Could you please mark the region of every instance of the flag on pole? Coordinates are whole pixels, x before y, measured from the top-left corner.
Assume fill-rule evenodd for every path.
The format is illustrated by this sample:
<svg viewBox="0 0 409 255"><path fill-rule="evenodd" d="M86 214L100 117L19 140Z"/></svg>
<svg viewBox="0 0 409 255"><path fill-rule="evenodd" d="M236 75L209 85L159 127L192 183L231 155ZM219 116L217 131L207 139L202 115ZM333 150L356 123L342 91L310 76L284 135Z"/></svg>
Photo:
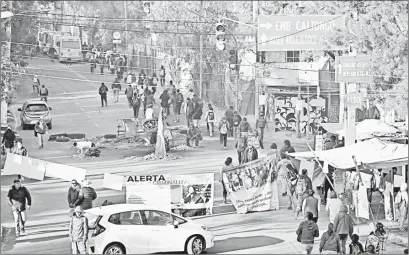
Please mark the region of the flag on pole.
<svg viewBox="0 0 409 255"><path fill-rule="evenodd" d="M163 120L163 109L161 106L158 119L158 127L156 145L155 150L155 154L159 156L160 155L164 157L166 157L166 152L165 139L164 134L165 128Z"/></svg>

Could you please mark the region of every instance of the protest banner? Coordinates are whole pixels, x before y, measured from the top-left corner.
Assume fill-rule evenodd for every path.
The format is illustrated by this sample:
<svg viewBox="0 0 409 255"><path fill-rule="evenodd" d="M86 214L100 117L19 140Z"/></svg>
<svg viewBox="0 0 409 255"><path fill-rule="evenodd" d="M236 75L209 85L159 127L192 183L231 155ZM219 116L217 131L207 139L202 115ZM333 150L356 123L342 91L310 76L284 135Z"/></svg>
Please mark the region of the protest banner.
<svg viewBox="0 0 409 255"><path fill-rule="evenodd" d="M41 160L37 160L32 158L11 153L7 153L7 158L5 163L4 174L9 175L20 175L31 179L40 180L40 181L44 180L46 162Z"/></svg>
<svg viewBox="0 0 409 255"><path fill-rule="evenodd" d="M277 173L276 169L277 161L275 155L273 155L246 163L223 171L223 181L230 198L238 213L245 213L253 211L260 211L275 210L279 209L279 204L277 180Z"/></svg>
<svg viewBox="0 0 409 255"><path fill-rule="evenodd" d="M214 174L198 174L194 175L152 175L130 176L125 177L126 181L126 197L127 203L132 203L150 205L155 208L161 209L167 211L171 211L184 217L188 217L211 214L214 200Z"/></svg>
<svg viewBox="0 0 409 255"><path fill-rule="evenodd" d="M367 190L364 185L360 185L358 192L358 196L356 210L356 217L361 218L368 219L369 221L369 204L367 194Z"/></svg>

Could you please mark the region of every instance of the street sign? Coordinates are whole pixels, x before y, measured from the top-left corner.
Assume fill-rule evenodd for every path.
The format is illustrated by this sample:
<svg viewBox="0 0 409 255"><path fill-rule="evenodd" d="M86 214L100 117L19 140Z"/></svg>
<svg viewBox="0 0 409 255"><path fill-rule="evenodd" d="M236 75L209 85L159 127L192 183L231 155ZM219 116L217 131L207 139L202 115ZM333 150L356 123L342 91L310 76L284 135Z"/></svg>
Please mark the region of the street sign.
<svg viewBox="0 0 409 255"><path fill-rule="evenodd" d="M282 51L315 50L331 49L332 50L345 50L345 46L336 46L328 43L331 32L337 29L345 29L344 16L334 15L312 15L290 16L259 15L258 32L258 51Z"/></svg>
<svg viewBox="0 0 409 255"><path fill-rule="evenodd" d="M356 108L360 106L362 102L362 98L360 94L356 92L351 92L353 93L348 93L345 98L346 98L346 105L352 107L356 107Z"/></svg>
<svg viewBox="0 0 409 255"><path fill-rule="evenodd" d="M113 43L118 44L122 43L121 42L120 38L119 40L117 39L112 41L114 42Z"/></svg>
<svg viewBox="0 0 409 255"><path fill-rule="evenodd" d="M336 57L335 64L335 82L356 83L371 83L370 68L370 56L348 56Z"/></svg>
<svg viewBox="0 0 409 255"><path fill-rule="evenodd" d="M115 32L113 33L113 37L115 40L119 40L121 36L119 32Z"/></svg>

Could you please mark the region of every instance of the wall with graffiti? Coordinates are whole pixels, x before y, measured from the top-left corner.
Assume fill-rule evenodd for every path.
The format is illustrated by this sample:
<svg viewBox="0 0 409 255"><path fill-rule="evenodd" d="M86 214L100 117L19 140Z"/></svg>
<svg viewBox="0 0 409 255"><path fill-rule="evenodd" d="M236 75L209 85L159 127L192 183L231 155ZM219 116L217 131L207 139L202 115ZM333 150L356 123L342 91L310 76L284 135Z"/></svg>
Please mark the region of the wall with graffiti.
<svg viewBox="0 0 409 255"><path fill-rule="evenodd" d="M271 122L274 118L275 123L276 131L282 131L286 130L291 131L296 131L296 113L295 109L297 97L293 96L275 96L273 103L273 99L270 95L267 101L267 106L268 104L266 115ZM307 127L310 126L314 134L318 133L320 123L327 123L328 121L326 106L326 99L322 97L317 98L316 96L308 98L304 98L303 107L300 116L300 129L301 133L307 133Z"/></svg>

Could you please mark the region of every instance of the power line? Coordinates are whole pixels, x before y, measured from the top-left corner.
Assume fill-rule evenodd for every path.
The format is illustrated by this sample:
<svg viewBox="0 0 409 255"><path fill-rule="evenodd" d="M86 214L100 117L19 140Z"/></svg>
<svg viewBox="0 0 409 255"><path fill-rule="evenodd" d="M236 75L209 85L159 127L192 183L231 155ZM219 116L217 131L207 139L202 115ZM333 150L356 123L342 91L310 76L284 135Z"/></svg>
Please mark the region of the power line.
<svg viewBox="0 0 409 255"><path fill-rule="evenodd" d="M51 76L39 74L34 74L22 72L4 71L2 72L8 73L12 73L24 75L28 76L32 76L36 75L39 77L56 79L63 80L74 81L79 82L77 81L92 83L96 83L100 84L101 82L105 82L107 81L99 80L89 80L70 78L54 76ZM378 92L374 93L368 92L365 96L361 94L362 98L366 97L377 96L397 96L401 95L402 97L402 93L388 93ZM294 95L298 94L298 93L297 89L291 92L287 91L278 91L273 93L276 94L294 94ZM245 92L240 90L239 91L235 90L223 90L207 89L207 91L220 92ZM321 92L320 95L332 95L345 96L345 94L341 94L326 92ZM312 97L317 93L312 92L308 93L304 92L301 92L301 95L308 95ZM198 80L195 80L185 79L181 81L194 81L198 82ZM158 84L157 87L161 87ZM225 84L224 81L223 84Z"/></svg>
<svg viewBox="0 0 409 255"><path fill-rule="evenodd" d="M288 70L299 71L314 72L327 71L325 70L315 70L305 69L295 68L275 67L258 67L252 64L248 65L239 65L245 67L250 67L248 66L254 67L258 69L267 69L271 68L273 69ZM401 76L383 75L368 75L368 77L378 77L391 78L402 79L406 79L409 77L405 76ZM148 56L137 54L121 54L119 55L132 56L143 58L148 58L153 59L156 57L152 56ZM39 45L31 44L19 43L11 42L13 44L27 45L29 46L36 47ZM206 60L206 63L215 64L225 65L228 63L224 62L207 62ZM31 57L30 55L16 54L14 55L25 57ZM335 71L328 71L328 73L334 74L337 72ZM34 57L32 58L41 59L50 59L48 58L44 58ZM87 63L89 62L83 61L79 61L79 63ZM0 41L0 42L5 43L9 43L6 41ZM283 62L286 63L298 63L296 62ZM387 85L387 83L384 84Z"/></svg>

